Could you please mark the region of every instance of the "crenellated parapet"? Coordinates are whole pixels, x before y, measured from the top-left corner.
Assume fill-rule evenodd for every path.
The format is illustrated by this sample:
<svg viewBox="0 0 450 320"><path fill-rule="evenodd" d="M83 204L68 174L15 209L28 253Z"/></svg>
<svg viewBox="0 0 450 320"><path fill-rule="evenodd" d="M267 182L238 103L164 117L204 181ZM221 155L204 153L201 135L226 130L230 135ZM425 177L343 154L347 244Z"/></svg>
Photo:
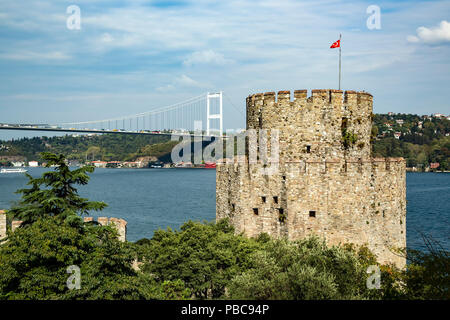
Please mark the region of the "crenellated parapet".
<svg viewBox="0 0 450 320"><path fill-rule="evenodd" d="M97 220L98 223L103 226L110 226L116 229L119 235L119 240L125 243L126 239L126 229L127 223L124 219L120 219L112 217L111 218L103 217L98 217ZM0 210L0 240L4 239L7 235L8 222L5 210ZM12 233L13 232L22 225L22 221L17 220L13 220L10 225ZM83 220L85 222L89 222L94 221L94 217L84 217Z"/></svg>
<svg viewBox="0 0 450 320"><path fill-rule="evenodd" d="M98 217L97 220L98 223L103 226L110 226L116 229L119 235L119 240L123 242L127 241L126 240L127 221L126 220L112 217L111 218L105 217ZM84 222L90 222L94 221L93 217L85 217L83 218Z"/></svg>
<svg viewBox="0 0 450 320"><path fill-rule="evenodd" d="M298 160L307 158L338 157L370 158L370 137L372 118L373 99L372 95L366 92L346 91L327 89L313 89L309 98L306 90L295 90L291 99L291 91L268 92L250 95L247 99L247 129L254 129L258 132L262 129L270 130L279 129L280 133L281 148L280 153L284 160Z"/></svg>
<svg viewBox="0 0 450 320"><path fill-rule="evenodd" d="M0 210L0 240L1 240L7 237L8 223L9 225L7 217L6 212L5 210ZM14 220L10 222L10 224L11 230L14 231L19 227L20 227L22 223L23 222L18 220Z"/></svg>

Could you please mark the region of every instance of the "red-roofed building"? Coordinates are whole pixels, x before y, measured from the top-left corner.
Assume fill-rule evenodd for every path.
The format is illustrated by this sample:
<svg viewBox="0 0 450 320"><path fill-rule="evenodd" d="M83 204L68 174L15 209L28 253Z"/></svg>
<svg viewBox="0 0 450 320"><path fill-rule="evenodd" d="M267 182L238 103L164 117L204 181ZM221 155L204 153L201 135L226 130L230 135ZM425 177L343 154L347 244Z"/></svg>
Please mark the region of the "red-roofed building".
<svg viewBox="0 0 450 320"><path fill-rule="evenodd" d="M106 167L107 163L106 161L92 161L91 164L98 168L102 168Z"/></svg>
<svg viewBox="0 0 450 320"><path fill-rule="evenodd" d="M441 165L439 163L430 163L430 169L436 169Z"/></svg>

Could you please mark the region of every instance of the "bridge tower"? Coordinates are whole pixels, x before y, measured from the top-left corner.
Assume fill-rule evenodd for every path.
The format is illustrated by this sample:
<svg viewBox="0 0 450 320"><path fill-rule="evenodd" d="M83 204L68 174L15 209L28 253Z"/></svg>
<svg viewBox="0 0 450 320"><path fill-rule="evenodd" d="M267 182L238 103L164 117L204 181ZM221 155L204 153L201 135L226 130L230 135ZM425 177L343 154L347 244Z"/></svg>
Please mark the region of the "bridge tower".
<svg viewBox="0 0 450 320"><path fill-rule="evenodd" d="M217 93L207 93L207 125L206 136L210 136L211 127L210 126L210 120L215 119L219 119L219 136L223 136L223 110L222 91L221 91ZM219 100L219 113L213 114L211 114L211 99L216 99L218 98Z"/></svg>

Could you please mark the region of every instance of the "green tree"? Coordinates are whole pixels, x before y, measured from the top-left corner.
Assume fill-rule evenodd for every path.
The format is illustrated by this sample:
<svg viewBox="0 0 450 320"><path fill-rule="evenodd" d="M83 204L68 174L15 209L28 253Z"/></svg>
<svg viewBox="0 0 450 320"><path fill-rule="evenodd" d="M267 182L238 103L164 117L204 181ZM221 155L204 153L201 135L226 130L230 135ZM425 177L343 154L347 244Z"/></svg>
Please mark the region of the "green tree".
<svg viewBox="0 0 450 320"><path fill-rule="evenodd" d="M79 196L74 185L86 185L89 180L88 173L94 172L94 167L87 166L71 171L67 164L63 155L57 155L49 153L43 153L42 158L47 161L46 167L55 166L54 171L45 172L42 177L34 178L27 174L31 188L21 189L16 192L22 194L22 198L16 206L7 211L10 218L15 218L23 221L23 225L27 225L32 223L43 217L48 216L56 217L62 219L80 220L79 214L86 214L93 210L97 211L101 210L107 206L104 202L93 202Z"/></svg>
<svg viewBox="0 0 450 320"><path fill-rule="evenodd" d="M367 273L366 275L367 266L377 262L367 249L361 251L357 253L350 247L328 246L317 238L313 237L302 241L291 242L284 240L274 240L268 241L262 250L255 252L252 256L253 266L233 279L229 287L230 297L234 299L275 299L290 300L295 299L299 300L310 299L361 299L369 296L369 292L366 286ZM379 294L371 297L379 299Z"/></svg>
<svg viewBox="0 0 450 320"><path fill-rule="evenodd" d="M240 236L235 236L233 228L229 225L227 219L215 224L211 223L203 224L189 221L182 226L180 231L173 231L169 229L165 231L161 230L156 231L153 237L149 242L141 241L143 247L144 264L142 268L142 272L154 275L158 282L182 280L186 286L197 299L218 298L224 295L226 286L233 277L249 267L249 254L258 248L256 241Z"/></svg>
<svg viewBox="0 0 450 320"><path fill-rule="evenodd" d="M131 267L136 254L131 244L119 242L117 231L108 226L103 226L93 223L84 223L79 215L93 209L102 209L106 204L91 202L79 197L73 184L86 184L88 180L87 172L92 172L93 168L88 167L72 171L66 166L64 157L44 153L43 157L48 161L48 165L57 165L55 171L45 172L41 178L35 179L29 176L32 188L19 191L23 194L20 206L11 209L8 213L24 220L24 225L13 232L9 231L7 240L0 244L0 298L9 299L138 299L159 297L162 289L153 279L138 273ZM81 273L81 288L77 290L69 290L67 283L68 276L66 268L72 265L79 266ZM41 190L41 185L48 188Z"/></svg>
<svg viewBox="0 0 450 320"><path fill-rule="evenodd" d="M409 261L408 268L402 272L402 282L405 284L404 289L404 296L408 299L429 299L434 300L438 299L445 300L450 300L450 252L444 249L441 244L430 236L421 234L427 249L422 251L410 249L406 251L406 255Z"/></svg>
<svg viewBox="0 0 450 320"><path fill-rule="evenodd" d="M141 276L131 267L134 256L129 244L120 242L117 238L117 234L112 228L91 224L86 224L76 227L66 222L62 222L52 216L39 219L27 227L18 229L8 235L8 241L0 246L0 299L105 299L145 299L157 297L158 287L152 280ZM67 285L68 277L67 268L72 265L80 267L81 288L70 290Z"/></svg>
<svg viewBox="0 0 450 320"><path fill-rule="evenodd" d="M92 146L88 148L86 152L86 160L90 155L93 160L95 159L95 155L100 154L101 150L98 146Z"/></svg>

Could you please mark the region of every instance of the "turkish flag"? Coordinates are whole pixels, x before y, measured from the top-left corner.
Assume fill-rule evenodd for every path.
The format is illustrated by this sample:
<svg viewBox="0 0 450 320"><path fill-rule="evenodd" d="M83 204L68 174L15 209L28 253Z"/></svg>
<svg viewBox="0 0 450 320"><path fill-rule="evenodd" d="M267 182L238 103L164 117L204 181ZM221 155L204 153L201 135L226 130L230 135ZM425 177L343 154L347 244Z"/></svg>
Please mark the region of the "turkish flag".
<svg viewBox="0 0 450 320"><path fill-rule="evenodd" d="M333 43L330 47L331 48L336 48L340 47L340 40L337 40L337 41Z"/></svg>

